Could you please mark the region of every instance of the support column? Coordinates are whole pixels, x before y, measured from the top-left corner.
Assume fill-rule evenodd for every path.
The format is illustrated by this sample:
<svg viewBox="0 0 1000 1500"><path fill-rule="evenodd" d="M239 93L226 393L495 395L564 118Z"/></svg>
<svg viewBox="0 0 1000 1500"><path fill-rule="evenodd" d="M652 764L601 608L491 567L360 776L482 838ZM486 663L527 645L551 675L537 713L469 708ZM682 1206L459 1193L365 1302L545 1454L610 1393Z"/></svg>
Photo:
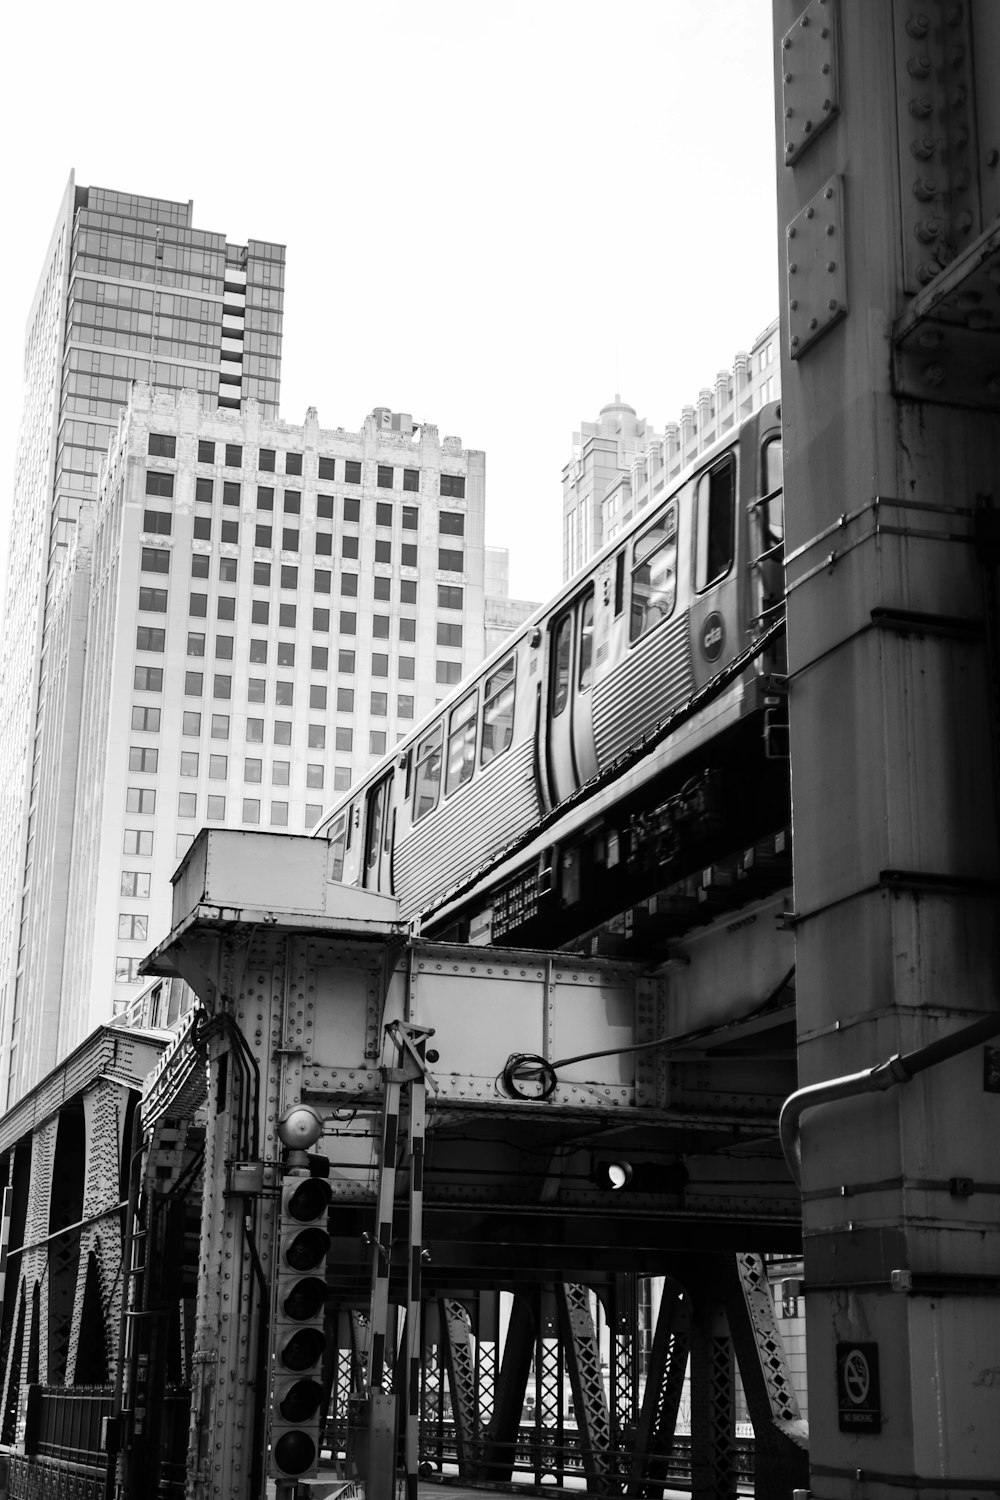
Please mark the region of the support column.
<svg viewBox="0 0 1000 1500"><path fill-rule="evenodd" d="M455 1430L459 1475L463 1478L470 1478L475 1462L478 1435L475 1382L475 1359L472 1343L469 1313L461 1302L448 1299L441 1302L442 1338L451 1397L452 1413Z"/></svg>
<svg viewBox="0 0 1000 1500"><path fill-rule="evenodd" d="M514 1295L496 1388L493 1417L484 1439L483 1477L490 1482L510 1482L513 1475L516 1447L528 1378L534 1351L535 1319L531 1303L524 1293Z"/></svg>
<svg viewBox="0 0 1000 1500"><path fill-rule="evenodd" d="M709 1263L692 1294L691 1345L691 1500L737 1500L737 1459L735 1435L735 1365L734 1352L721 1292L724 1269L718 1262L726 1257L705 1257Z"/></svg>
<svg viewBox="0 0 1000 1500"><path fill-rule="evenodd" d="M668 1473L668 1459L672 1452L678 1411L683 1389L690 1345L690 1303L683 1288L673 1280L666 1280L661 1297L628 1479L627 1496L632 1500L638 1496L661 1496Z"/></svg>
<svg viewBox="0 0 1000 1500"><path fill-rule="evenodd" d="M580 1436L581 1452L588 1492L602 1494L619 1491L616 1445L612 1443L609 1409L600 1366L600 1354L588 1288L578 1284L560 1283L556 1288L564 1346L573 1394L577 1428Z"/></svg>

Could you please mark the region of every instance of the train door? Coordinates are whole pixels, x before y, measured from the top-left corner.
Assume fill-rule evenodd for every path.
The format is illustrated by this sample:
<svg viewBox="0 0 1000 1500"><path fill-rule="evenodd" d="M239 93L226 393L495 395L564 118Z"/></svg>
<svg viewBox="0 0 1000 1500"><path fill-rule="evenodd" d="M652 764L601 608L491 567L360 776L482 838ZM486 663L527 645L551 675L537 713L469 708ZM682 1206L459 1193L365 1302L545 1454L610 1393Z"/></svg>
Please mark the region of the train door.
<svg viewBox="0 0 1000 1500"><path fill-rule="evenodd" d="M391 850L393 826L393 791L394 773L390 771L371 787L366 795L365 834L363 857L362 883L365 888L391 895Z"/></svg>
<svg viewBox="0 0 1000 1500"><path fill-rule="evenodd" d="M692 560L691 642L695 687L700 687L720 670L725 661L741 649L744 643L744 624L738 615L738 584L736 560L737 476L736 453L731 451L699 476L694 485Z"/></svg>
<svg viewBox="0 0 1000 1500"><path fill-rule="evenodd" d="M591 586L556 615L551 626L547 726L547 778L550 797L554 806L597 773L597 764L592 715L592 688L594 665L594 637L595 595Z"/></svg>

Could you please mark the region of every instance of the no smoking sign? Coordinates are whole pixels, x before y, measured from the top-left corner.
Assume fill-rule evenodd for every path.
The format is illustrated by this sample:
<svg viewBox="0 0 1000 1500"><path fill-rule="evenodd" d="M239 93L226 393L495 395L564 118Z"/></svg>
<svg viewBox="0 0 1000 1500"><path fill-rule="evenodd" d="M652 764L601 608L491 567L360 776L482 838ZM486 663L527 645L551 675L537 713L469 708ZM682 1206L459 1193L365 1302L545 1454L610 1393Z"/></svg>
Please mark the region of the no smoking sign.
<svg viewBox="0 0 1000 1500"><path fill-rule="evenodd" d="M877 1433L881 1431L881 1405L879 1380L878 1347L875 1342L837 1343L837 1385L840 1432Z"/></svg>

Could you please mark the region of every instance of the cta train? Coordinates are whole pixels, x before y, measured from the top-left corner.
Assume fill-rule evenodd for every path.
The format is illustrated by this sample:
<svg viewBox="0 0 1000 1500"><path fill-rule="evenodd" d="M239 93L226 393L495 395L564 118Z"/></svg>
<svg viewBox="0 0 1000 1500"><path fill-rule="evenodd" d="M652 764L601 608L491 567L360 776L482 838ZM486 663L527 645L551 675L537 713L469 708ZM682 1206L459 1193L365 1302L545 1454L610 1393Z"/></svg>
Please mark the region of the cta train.
<svg viewBox="0 0 1000 1500"><path fill-rule="evenodd" d="M330 841L332 878L399 897L402 914L427 935L450 940L558 947L707 861L721 838L740 847L779 822L788 774L770 775L783 682L783 506L780 407L773 402L748 418L669 483L545 606L523 625L327 813L315 834Z"/></svg>

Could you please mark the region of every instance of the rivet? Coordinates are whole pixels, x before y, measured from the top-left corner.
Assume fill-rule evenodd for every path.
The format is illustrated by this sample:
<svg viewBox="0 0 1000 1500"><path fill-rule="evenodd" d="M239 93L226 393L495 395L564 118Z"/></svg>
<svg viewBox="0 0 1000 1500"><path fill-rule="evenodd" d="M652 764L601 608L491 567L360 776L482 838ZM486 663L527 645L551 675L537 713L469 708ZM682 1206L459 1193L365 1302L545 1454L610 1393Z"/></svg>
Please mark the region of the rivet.
<svg viewBox="0 0 1000 1500"><path fill-rule="evenodd" d="M1000 160L1000 152L996 148L992 148L987 152L986 159L986 164L991 168L995 168Z"/></svg>
<svg viewBox="0 0 1000 1500"><path fill-rule="evenodd" d="M923 373L924 382L934 387L941 386L945 380L945 371L943 366L939 364L932 364L925 367Z"/></svg>
<svg viewBox="0 0 1000 1500"><path fill-rule="evenodd" d="M821 73L824 75L828 75L830 72L830 63L824 63L821 68Z"/></svg>
<svg viewBox="0 0 1000 1500"><path fill-rule="evenodd" d="M783 50L789 50L792 44L790 38L786 36L782 42Z"/></svg>
<svg viewBox="0 0 1000 1500"><path fill-rule="evenodd" d="M818 327L818 319L814 317L809 320L809 327L812 331Z"/></svg>
<svg viewBox="0 0 1000 1500"><path fill-rule="evenodd" d="M908 106L909 111L914 118L923 119L931 115L933 111L933 105L930 97L925 95L911 99Z"/></svg>
<svg viewBox="0 0 1000 1500"><path fill-rule="evenodd" d="M828 302L828 307L831 312L837 311L839 305L837 299L830 299Z"/></svg>
<svg viewBox="0 0 1000 1500"><path fill-rule="evenodd" d="M785 114L786 118L791 118L793 114L793 109L789 106L790 107L786 107Z"/></svg>
<svg viewBox="0 0 1000 1500"><path fill-rule="evenodd" d="M784 82L787 84L791 84L793 75L789 72L784 73Z"/></svg>
<svg viewBox="0 0 1000 1500"><path fill-rule="evenodd" d="M799 304L797 299L792 299L789 304L792 311L797 311Z"/></svg>
<svg viewBox="0 0 1000 1500"><path fill-rule="evenodd" d="M928 17L922 13L909 18L906 23L906 32L913 38L919 40L926 36L930 28L930 23Z"/></svg>
<svg viewBox="0 0 1000 1500"><path fill-rule="evenodd" d="M805 133L810 133L812 129L812 122L808 120L805 123L803 128Z"/></svg>
<svg viewBox="0 0 1000 1500"><path fill-rule="evenodd" d="M798 346L800 342L800 338L796 335L791 337L790 343L793 348Z"/></svg>
<svg viewBox="0 0 1000 1500"><path fill-rule="evenodd" d="M822 27L820 35L824 40L829 38L830 32L829 27Z"/></svg>
<svg viewBox="0 0 1000 1500"><path fill-rule="evenodd" d="M831 108L831 102L829 99L825 99L822 106L824 111L828 113Z"/></svg>
<svg viewBox="0 0 1000 1500"><path fill-rule="evenodd" d="M825 232L827 236L832 236L835 232L835 228L831 223L826 226Z"/></svg>
<svg viewBox="0 0 1000 1500"><path fill-rule="evenodd" d="M809 18L807 14L804 14L801 19L800 24L803 29L807 27L809 23Z"/></svg>
<svg viewBox="0 0 1000 1500"><path fill-rule="evenodd" d="M832 260L827 263L827 270L831 273L835 271L836 267L836 262Z"/></svg>
<svg viewBox="0 0 1000 1500"><path fill-rule="evenodd" d="M796 231L795 226L793 225L788 227L787 234L790 239L795 237Z"/></svg>
<svg viewBox="0 0 1000 1500"><path fill-rule="evenodd" d="M811 220L814 216L815 210L811 206L806 209L806 218Z"/></svg>
<svg viewBox="0 0 1000 1500"><path fill-rule="evenodd" d="M789 274L795 274L797 270L797 263L790 263L788 268L789 270Z"/></svg>

